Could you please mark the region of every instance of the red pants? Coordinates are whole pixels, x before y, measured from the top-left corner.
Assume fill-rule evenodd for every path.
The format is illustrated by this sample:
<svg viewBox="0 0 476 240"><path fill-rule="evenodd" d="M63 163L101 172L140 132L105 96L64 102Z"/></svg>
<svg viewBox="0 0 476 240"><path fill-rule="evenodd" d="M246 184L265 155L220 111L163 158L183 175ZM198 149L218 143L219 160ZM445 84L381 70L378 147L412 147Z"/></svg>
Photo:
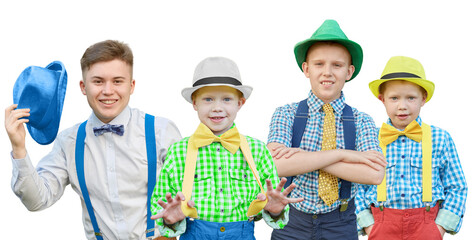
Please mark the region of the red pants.
<svg viewBox="0 0 476 240"><path fill-rule="evenodd" d="M372 207L372 212L375 222L368 238L370 240L427 240L425 239L431 240L442 239L441 235L435 223L435 221L438 211L438 203L436 206L432 208L427 212L425 208L409 209L402 210L396 209L384 208L383 211L376 207Z"/></svg>

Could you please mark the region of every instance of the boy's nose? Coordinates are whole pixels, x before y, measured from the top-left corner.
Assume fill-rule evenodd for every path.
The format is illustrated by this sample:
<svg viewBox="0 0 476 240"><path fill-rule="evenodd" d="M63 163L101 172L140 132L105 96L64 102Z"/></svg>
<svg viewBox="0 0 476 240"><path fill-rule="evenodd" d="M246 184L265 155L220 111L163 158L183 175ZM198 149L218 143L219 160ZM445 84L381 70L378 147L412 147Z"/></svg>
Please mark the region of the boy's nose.
<svg viewBox="0 0 476 240"><path fill-rule="evenodd" d="M406 109L407 108L407 104L406 101L402 100L398 102L398 109Z"/></svg>
<svg viewBox="0 0 476 240"><path fill-rule="evenodd" d="M323 74L326 76L331 76L332 74L332 66L330 64L326 64L323 69Z"/></svg>
<svg viewBox="0 0 476 240"><path fill-rule="evenodd" d="M113 92L113 87L114 87L112 83L108 82L105 82L105 83L102 89L102 93L105 94L112 94Z"/></svg>
<svg viewBox="0 0 476 240"><path fill-rule="evenodd" d="M217 112L222 111L223 109L221 105L218 101L217 101L213 103L212 107L212 111Z"/></svg>

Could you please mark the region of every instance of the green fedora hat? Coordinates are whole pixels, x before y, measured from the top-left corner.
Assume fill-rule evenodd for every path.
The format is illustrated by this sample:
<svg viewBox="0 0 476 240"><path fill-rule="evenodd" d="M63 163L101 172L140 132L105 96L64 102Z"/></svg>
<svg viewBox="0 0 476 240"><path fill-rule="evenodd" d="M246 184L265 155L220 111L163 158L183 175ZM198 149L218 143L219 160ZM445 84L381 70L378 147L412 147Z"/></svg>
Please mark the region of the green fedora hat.
<svg viewBox="0 0 476 240"><path fill-rule="evenodd" d="M302 63L305 62L308 50L314 43L322 41L329 41L336 42L346 47L350 54L355 70L352 76L348 81L349 81L356 77L360 71L363 59L363 52L361 46L357 43L348 39L347 37L341 29L338 23L334 20L328 19L330 20L325 20L323 24L316 30L310 38L300 42L295 45L294 50L296 61L302 72Z"/></svg>

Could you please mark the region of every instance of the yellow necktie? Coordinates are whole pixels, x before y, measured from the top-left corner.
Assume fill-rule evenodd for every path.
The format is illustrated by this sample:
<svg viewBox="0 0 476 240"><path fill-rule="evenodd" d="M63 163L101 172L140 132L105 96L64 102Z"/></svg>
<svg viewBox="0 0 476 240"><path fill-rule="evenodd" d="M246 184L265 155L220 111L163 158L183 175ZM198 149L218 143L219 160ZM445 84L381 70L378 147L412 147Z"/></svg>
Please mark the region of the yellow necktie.
<svg viewBox="0 0 476 240"><path fill-rule="evenodd" d="M385 123L382 124L379 135L379 139L382 144L387 145L391 143L396 140L399 136L404 135L409 138L417 142L421 142L422 138L422 129L420 125L414 120L402 131L397 130L397 129L390 125Z"/></svg>
<svg viewBox="0 0 476 240"><path fill-rule="evenodd" d="M188 207L187 202L191 199L196 165L196 161L198 152L198 148L209 145L213 142L220 142L230 153L235 154L239 147L240 148L252 172L260 187L262 193L266 195L259 178L259 173L258 173L247 141L244 136L240 135L236 127L230 129L219 137L214 135L208 127L201 123L195 132L190 138L188 142L187 153L184 176L182 187L182 191L186 199L182 202L181 207L184 215L194 218L198 218L197 209ZM268 201L267 198L263 201L256 199L250 204L247 214L248 217L258 214L264 207Z"/></svg>
<svg viewBox="0 0 476 240"><path fill-rule="evenodd" d="M331 206L338 198L338 178L322 170L319 170L319 181L318 194L320 198L324 201L326 205ZM323 129L323 139L321 147L321 151L331 150L336 148L336 135L335 118L332 106L329 104L324 104L323 109L325 113Z"/></svg>

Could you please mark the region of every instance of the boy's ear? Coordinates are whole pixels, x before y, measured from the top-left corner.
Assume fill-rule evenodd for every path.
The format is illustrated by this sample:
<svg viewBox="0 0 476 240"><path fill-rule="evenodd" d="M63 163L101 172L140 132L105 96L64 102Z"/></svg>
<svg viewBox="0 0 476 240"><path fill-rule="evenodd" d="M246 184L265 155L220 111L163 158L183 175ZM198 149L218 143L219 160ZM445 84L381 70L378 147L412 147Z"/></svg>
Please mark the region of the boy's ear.
<svg viewBox="0 0 476 240"><path fill-rule="evenodd" d="M84 80L80 80L80 84L79 82L80 86L80 88L83 95L86 95L85 85L85 81Z"/></svg>
<svg viewBox="0 0 476 240"><path fill-rule="evenodd" d="M355 70L355 66L354 65L350 65L348 69L348 75L346 77L346 81L350 80L350 79L352 76Z"/></svg>
<svg viewBox="0 0 476 240"><path fill-rule="evenodd" d="M426 93L422 94L422 102L421 107L423 107L425 105L427 97L427 93L425 92Z"/></svg>
<svg viewBox="0 0 476 240"><path fill-rule="evenodd" d="M383 104L384 102L384 98L383 94L380 93L378 96L378 98Z"/></svg>
<svg viewBox="0 0 476 240"><path fill-rule="evenodd" d="M196 101L194 97L192 100L192 104L195 111L197 111Z"/></svg>
<svg viewBox="0 0 476 240"><path fill-rule="evenodd" d="M309 78L308 64L306 61L302 63L302 70L306 77Z"/></svg>
<svg viewBox="0 0 476 240"><path fill-rule="evenodd" d="M244 104L245 104L246 100L244 97L241 97L238 101L238 106L240 110L241 108Z"/></svg>

